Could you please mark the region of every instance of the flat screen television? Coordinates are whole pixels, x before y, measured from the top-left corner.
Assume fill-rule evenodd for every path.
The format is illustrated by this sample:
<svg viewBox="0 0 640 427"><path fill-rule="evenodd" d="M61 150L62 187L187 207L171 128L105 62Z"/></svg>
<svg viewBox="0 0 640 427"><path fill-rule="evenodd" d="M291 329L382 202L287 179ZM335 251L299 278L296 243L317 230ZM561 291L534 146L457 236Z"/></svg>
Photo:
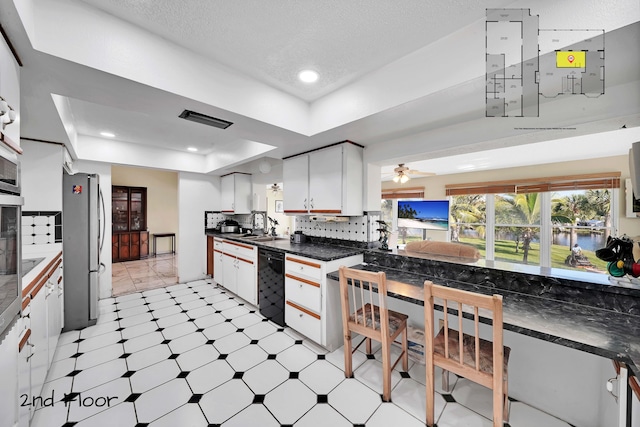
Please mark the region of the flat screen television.
<svg viewBox="0 0 640 427"><path fill-rule="evenodd" d="M398 227L416 228L430 230L439 230L446 231L449 227L449 200L398 200Z"/></svg>

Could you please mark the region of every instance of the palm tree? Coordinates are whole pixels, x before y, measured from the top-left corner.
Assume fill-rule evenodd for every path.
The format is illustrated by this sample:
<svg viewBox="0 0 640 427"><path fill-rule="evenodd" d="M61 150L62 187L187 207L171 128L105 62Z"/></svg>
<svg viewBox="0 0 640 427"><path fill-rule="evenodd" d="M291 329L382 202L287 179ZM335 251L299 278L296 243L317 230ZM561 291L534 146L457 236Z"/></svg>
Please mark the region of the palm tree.
<svg viewBox="0 0 640 427"><path fill-rule="evenodd" d="M611 220L610 205L611 207L611 195L610 191L605 189L606 190L587 190L586 194L586 198L598 217L604 218L605 228L604 232L605 234L605 242L610 234Z"/></svg>
<svg viewBox="0 0 640 427"><path fill-rule="evenodd" d="M540 224L540 217L541 199L539 193L527 193L523 194L516 194L504 199L507 202L512 206L511 214L516 223L525 225L517 228L521 231L523 254L523 263L528 263L528 256L530 248L530 244L536 234L536 227L532 226ZM572 222L569 218L561 213L556 213L552 212L551 221L564 222Z"/></svg>
<svg viewBox="0 0 640 427"><path fill-rule="evenodd" d="M576 224L576 221L580 218L584 219L590 209L588 198L583 194L573 194L557 199L553 199L552 216L560 219L557 222ZM571 228L570 233L570 241L569 248L573 247L577 237L575 228Z"/></svg>
<svg viewBox="0 0 640 427"><path fill-rule="evenodd" d="M450 210L451 224L451 241L459 242L460 223L485 223L486 214L485 213L485 201L483 195L461 195L453 198Z"/></svg>

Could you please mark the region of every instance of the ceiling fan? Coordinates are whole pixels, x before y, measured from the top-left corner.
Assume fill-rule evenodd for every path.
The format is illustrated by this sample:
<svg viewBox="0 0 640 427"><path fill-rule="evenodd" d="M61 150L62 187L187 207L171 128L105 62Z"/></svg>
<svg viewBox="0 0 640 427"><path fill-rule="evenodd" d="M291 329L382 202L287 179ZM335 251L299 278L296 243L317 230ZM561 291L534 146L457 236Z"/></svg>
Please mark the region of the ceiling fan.
<svg viewBox="0 0 640 427"><path fill-rule="evenodd" d="M424 172L417 170L411 169L403 163L401 163L393 170L394 174L392 179L394 182L403 184L407 182L412 177L409 175L418 176L432 176L436 174L429 172Z"/></svg>

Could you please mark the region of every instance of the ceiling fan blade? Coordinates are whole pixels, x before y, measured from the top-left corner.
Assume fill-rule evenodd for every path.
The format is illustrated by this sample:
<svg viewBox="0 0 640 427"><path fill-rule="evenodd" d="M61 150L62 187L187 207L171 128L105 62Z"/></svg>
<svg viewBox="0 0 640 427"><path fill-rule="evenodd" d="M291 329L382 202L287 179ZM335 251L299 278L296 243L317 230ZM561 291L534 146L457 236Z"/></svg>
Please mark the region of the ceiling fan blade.
<svg viewBox="0 0 640 427"><path fill-rule="evenodd" d="M435 173L431 172L426 172L415 170L409 170L404 173L406 173L410 175L433 176L436 175Z"/></svg>

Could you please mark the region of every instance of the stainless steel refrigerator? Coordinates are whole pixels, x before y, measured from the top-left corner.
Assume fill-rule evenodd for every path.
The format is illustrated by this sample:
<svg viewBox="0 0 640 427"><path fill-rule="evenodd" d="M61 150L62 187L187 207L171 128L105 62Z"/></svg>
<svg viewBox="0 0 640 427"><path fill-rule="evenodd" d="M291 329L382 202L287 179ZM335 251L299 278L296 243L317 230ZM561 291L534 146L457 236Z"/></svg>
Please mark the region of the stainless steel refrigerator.
<svg viewBox="0 0 640 427"><path fill-rule="evenodd" d="M63 271L64 283L64 331L81 329L95 324L98 317L99 274L101 269L100 254L104 231L101 227L101 198L98 175L79 173L72 175L64 173L63 182L63 251L64 267Z"/></svg>

